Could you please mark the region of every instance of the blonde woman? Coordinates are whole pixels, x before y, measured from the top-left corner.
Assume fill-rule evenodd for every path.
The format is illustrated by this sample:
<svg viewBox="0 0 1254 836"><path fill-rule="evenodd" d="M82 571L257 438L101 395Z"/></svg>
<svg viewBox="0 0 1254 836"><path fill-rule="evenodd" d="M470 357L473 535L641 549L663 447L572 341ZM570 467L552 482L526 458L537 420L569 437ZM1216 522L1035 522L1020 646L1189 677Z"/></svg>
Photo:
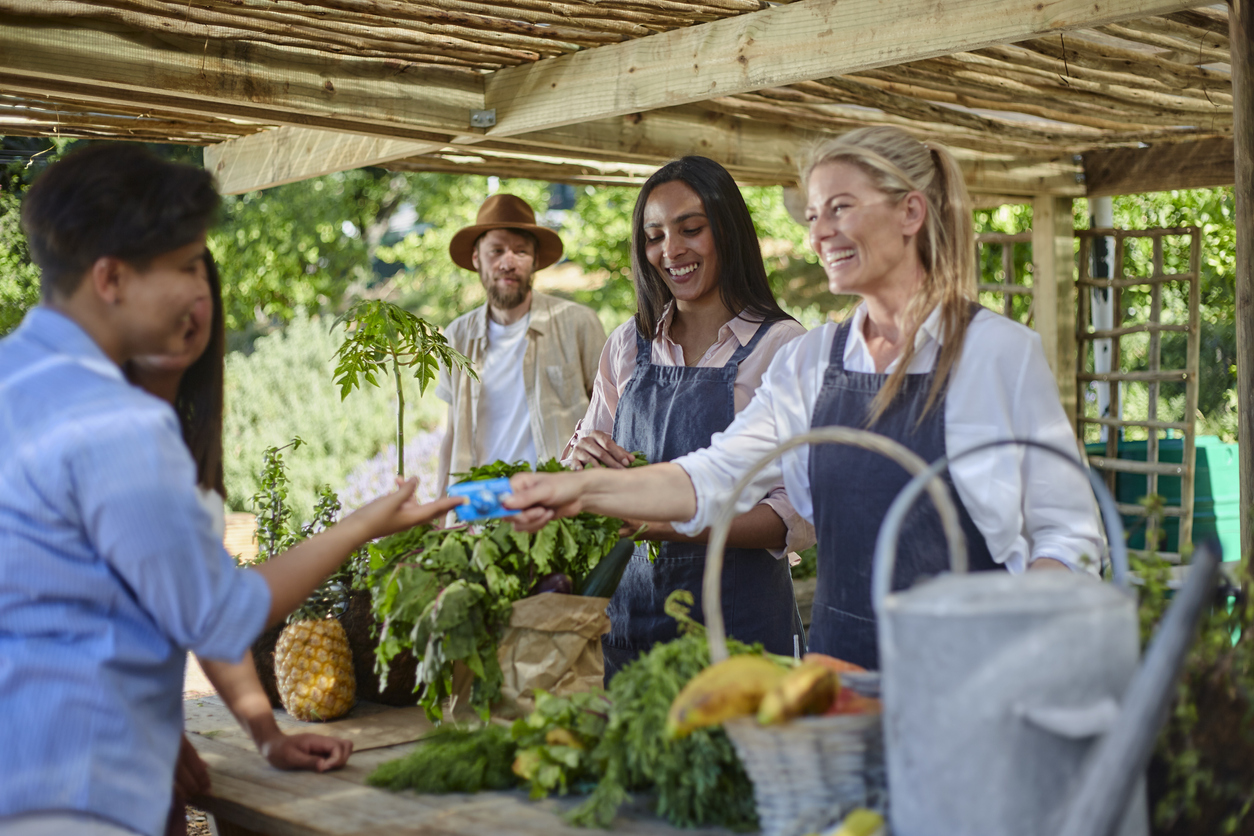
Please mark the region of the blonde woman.
<svg viewBox="0 0 1254 836"><path fill-rule="evenodd" d="M515 476L513 506L525 509L517 524L534 528L556 515L590 510L640 518L674 520L680 533L708 528L717 510L731 501L730 488L752 463L778 443L816 426L860 426L895 439L929 461L999 437L1028 437L1067 450L1076 445L1036 333L976 305L971 202L956 162L946 149L885 126L858 130L818 147L803 174L811 244L820 257L833 293L859 295L863 302L848 320L814 330L780 349L749 406L706 448L663 464L627 471L594 470L559 476ZM869 580L875 536L888 505L909 477L902 469L878 456L845 446L825 445L791 451L756 477L763 487L781 478L798 513L815 523L819 543L818 579L809 648L872 668L879 667ZM1100 554L1100 530L1087 485L1077 470L1046 455L1007 448L962 460L951 471L973 568L1018 571L1046 568L1085 570L1087 555ZM946 568L948 559L934 510L920 507L907 522L894 578L898 589Z"/></svg>

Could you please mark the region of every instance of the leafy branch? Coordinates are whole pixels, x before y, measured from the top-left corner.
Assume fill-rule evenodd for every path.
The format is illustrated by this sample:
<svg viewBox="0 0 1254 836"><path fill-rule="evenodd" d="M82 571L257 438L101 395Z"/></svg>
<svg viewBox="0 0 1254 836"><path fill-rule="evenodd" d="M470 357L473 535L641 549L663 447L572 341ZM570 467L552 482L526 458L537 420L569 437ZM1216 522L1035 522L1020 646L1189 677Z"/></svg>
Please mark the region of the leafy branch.
<svg viewBox="0 0 1254 836"><path fill-rule="evenodd" d="M431 324L400 307L384 300L361 300L335 321L346 326L347 334L336 354L335 383L340 387L342 399L365 382L379 387L378 375L391 372L395 382L397 399L397 476L404 478L404 400L402 367L409 370L418 382L420 395L436 377L441 365L450 371L455 367L478 379L468 359L450 346L444 336Z"/></svg>

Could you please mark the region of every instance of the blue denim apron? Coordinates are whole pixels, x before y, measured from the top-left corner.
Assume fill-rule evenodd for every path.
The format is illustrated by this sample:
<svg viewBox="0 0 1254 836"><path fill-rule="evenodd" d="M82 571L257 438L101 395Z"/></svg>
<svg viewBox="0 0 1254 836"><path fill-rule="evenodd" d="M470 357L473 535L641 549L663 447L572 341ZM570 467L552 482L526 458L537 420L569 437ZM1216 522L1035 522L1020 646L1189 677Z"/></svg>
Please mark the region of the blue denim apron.
<svg viewBox="0 0 1254 836"><path fill-rule="evenodd" d="M810 447L809 472L818 545L818 576L810 630L810 649L873 669L879 668L876 627L870 594L873 556L878 530L890 504L910 478L903 468L879 454L845 445L823 444ZM944 395L920 422L935 373L908 374L897 397L879 419L867 429L900 442L929 463L946 454ZM811 428L833 425L864 428L871 402L890 375L846 371L843 360L850 324L848 320L836 328L830 359L812 416ZM949 556L939 518L926 496L917 502L903 525L894 572L894 589L907 588L919 579L948 570ZM992 558L983 535L974 524L946 471L943 476L957 505L973 571L1003 569Z"/></svg>
<svg viewBox="0 0 1254 836"><path fill-rule="evenodd" d="M739 347L724 367L659 366L651 363L652 345L637 333L637 357L633 376L625 388L617 407L613 432L614 440L628 451L642 451L651 463L666 462L709 445L713 434L726 429L734 417L734 387L739 363L749 356L773 323L763 323L748 344ZM663 542L656 562L649 562L647 544L638 544L608 609L612 630L604 639L606 683L620 668L657 643L677 637L677 622L662 611L667 596L676 589L687 589L694 594L693 618L702 621L702 590L706 545ZM796 634L804 650L805 638L797 611L788 560L775 558L766 550L728 548L722 578L722 603L727 634L747 643L762 642L770 652L791 655Z"/></svg>

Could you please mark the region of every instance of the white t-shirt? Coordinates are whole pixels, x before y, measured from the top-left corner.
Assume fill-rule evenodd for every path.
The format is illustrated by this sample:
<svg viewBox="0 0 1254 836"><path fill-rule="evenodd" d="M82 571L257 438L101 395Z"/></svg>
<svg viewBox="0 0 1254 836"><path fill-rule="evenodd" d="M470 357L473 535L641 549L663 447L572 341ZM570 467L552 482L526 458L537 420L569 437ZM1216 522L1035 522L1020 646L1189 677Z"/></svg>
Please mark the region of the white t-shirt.
<svg viewBox="0 0 1254 836"><path fill-rule="evenodd" d="M523 459L533 465L537 462L523 372L523 364L527 343L529 314L510 325L501 325L489 318L487 346L482 366L478 371L482 387L479 402L478 429L476 443L479 463L487 464L499 459L510 463Z"/></svg>

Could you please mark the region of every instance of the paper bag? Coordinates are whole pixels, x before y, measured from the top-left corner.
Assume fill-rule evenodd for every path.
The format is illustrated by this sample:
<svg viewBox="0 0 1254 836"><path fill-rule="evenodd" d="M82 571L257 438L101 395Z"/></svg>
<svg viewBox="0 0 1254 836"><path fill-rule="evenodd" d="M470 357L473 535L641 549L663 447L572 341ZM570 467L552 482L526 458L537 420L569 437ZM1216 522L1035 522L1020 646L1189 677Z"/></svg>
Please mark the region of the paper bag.
<svg viewBox="0 0 1254 836"><path fill-rule="evenodd" d="M551 593L544 593L514 602L510 620L498 646L498 661L503 674L501 714L523 715L534 709L534 689L541 689L561 696L603 686L604 664L601 636L609 632L610 622L606 610L610 599Z"/></svg>

